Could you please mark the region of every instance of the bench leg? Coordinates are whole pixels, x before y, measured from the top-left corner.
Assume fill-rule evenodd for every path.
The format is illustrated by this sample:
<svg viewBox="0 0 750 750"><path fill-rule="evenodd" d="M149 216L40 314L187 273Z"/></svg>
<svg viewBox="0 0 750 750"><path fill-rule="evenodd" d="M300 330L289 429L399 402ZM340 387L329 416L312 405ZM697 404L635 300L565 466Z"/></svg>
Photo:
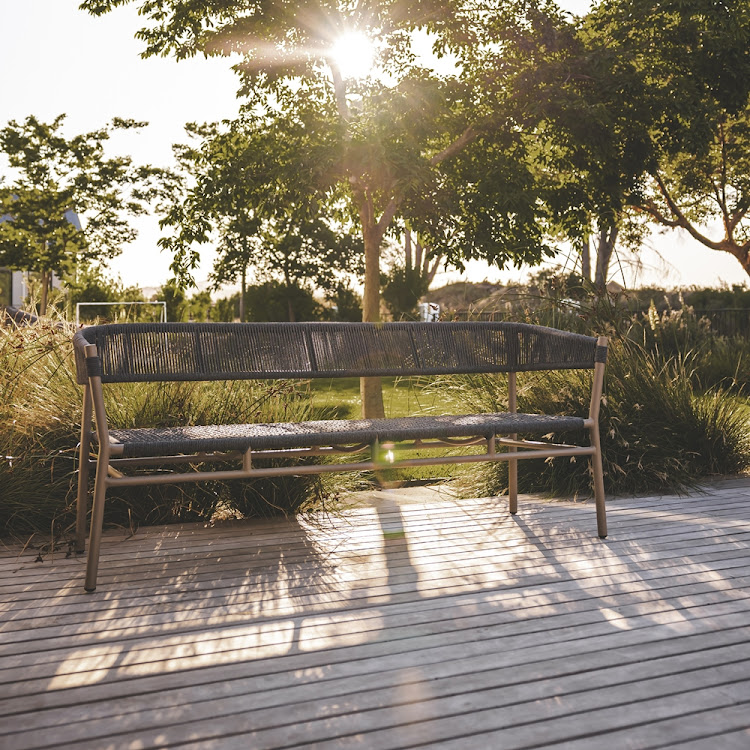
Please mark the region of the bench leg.
<svg viewBox="0 0 750 750"><path fill-rule="evenodd" d="M109 458L105 451L100 451L97 467L95 483L87 562L85 582L84 587L87 592L93 592L96 588L101 538L102 533L104 509Z"/></svg>
<svg viewBox="0 0 750 750"><path fill-rule="evenodd" d="M88 486L89 480L91 433L92 421L92 401L90 387L87 383L84 388L84 394L81 427L80 449L79 454L76 527L75 548L77 554L82 554L85 550L86 518L87 520L89 492Z"/></svg>
<svg viewBox="0 0 750 750"><path fill-rule="evenodd" d="M603 473L601 446L598 424L591 429L591 441L592 445L595 449L595 453L591 456L591 463L594 481L594 490L597 519L597 527L599 538L606 538L607 534L607 527Z"/></svg>
<svg viewBox="0 0 750 750"><path fill-rule="evenodd" d="M509 505L509 511L511 515L517 514L517 477L518 461L513 459L508 459L508 483ZM511 371L508 375L508 411L512 413L517 413L517 374ZM511 454L517 452L517 447L512 447L508 450ZM517 439L517 434L511 434L510 437L513 441Z"/></svg>
<svg viewBox="0 0 750 750"><path fill-rule="evenodd" d="M518 469L518 460L508 459L508 483L509 505L509 511L511 515L516 515L518 508L517 495L518 489L517 485ZM516 447L511 447L508 451L512 453L517 451ZM516 435L511 435L511 439L516 439Z"/></svg>

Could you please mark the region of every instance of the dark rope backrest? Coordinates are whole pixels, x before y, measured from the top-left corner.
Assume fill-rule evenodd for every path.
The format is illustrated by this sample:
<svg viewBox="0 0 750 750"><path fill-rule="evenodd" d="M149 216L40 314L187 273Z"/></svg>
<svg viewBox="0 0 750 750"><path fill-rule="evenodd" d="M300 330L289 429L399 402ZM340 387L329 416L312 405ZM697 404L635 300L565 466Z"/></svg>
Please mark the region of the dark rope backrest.
<svg viewBox="0 0 750 750"><path fill-rule="evenodd" d="M97 345L98 361L89 361L88 371L101 375L103 382L185 381L247 379L320 378L355 376L434 375L440 374L592 368L605 354L597 350L596 338L528 324L505 322L459 322L451 323L179 323L117 324L87 327L74 336L79 384L86 383L87 371L84 348L88 343Z"/></svg>

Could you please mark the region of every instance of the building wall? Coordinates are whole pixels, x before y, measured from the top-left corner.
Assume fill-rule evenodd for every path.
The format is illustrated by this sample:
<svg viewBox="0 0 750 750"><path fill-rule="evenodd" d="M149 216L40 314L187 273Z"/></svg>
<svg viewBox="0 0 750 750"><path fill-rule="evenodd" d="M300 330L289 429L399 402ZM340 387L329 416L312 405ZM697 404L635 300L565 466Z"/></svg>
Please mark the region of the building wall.
<svg viewBox="0 0 750 750"><path fill-rule="evenodd" d="M27 295L27 287L24 275L22 271L14 271L12 275L13 276L12 287L12 305L20 308L23 304L23 302Z"/></svg>

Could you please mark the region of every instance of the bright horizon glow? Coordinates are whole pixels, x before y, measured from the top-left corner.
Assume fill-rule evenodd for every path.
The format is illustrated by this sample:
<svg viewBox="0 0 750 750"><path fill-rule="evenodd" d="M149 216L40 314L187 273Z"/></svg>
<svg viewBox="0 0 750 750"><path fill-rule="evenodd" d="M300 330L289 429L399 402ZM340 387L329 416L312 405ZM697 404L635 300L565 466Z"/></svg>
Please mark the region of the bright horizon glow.
<svg viewBox="0 0 750 750"><path fill-rule="evenodd" d="M375 52L373 41L363 32L355 31L345 33L335 41L331 49L332 58L344 79L359 79L367 77L372 71L374 66Z"/></svg>

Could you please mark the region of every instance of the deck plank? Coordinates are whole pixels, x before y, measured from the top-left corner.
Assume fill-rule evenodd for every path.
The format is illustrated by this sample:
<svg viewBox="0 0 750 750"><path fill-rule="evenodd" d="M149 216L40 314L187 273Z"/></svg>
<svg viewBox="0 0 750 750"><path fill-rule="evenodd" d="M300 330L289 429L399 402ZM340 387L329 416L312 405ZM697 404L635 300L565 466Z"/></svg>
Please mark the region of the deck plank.
<svg viewBox="0 0 750 750"><path fill-rule="evenodd" d="M508 517L505 498L458 500L445 493L419 488L365 494L354 508L327 518L145 528L129 537L120 532L104 534L98 592L82 593L83 561L56 553L36 563L37 551L6 545L0 548L0 746L12 750L52 747L100 748L153 747L248 748L523 748L679 747L746 748L750 698L750 483L715 484L685 497L620 498L609 503L610 537L598 540L591 503L548 502L522 495L518 517Z"/></svg>

